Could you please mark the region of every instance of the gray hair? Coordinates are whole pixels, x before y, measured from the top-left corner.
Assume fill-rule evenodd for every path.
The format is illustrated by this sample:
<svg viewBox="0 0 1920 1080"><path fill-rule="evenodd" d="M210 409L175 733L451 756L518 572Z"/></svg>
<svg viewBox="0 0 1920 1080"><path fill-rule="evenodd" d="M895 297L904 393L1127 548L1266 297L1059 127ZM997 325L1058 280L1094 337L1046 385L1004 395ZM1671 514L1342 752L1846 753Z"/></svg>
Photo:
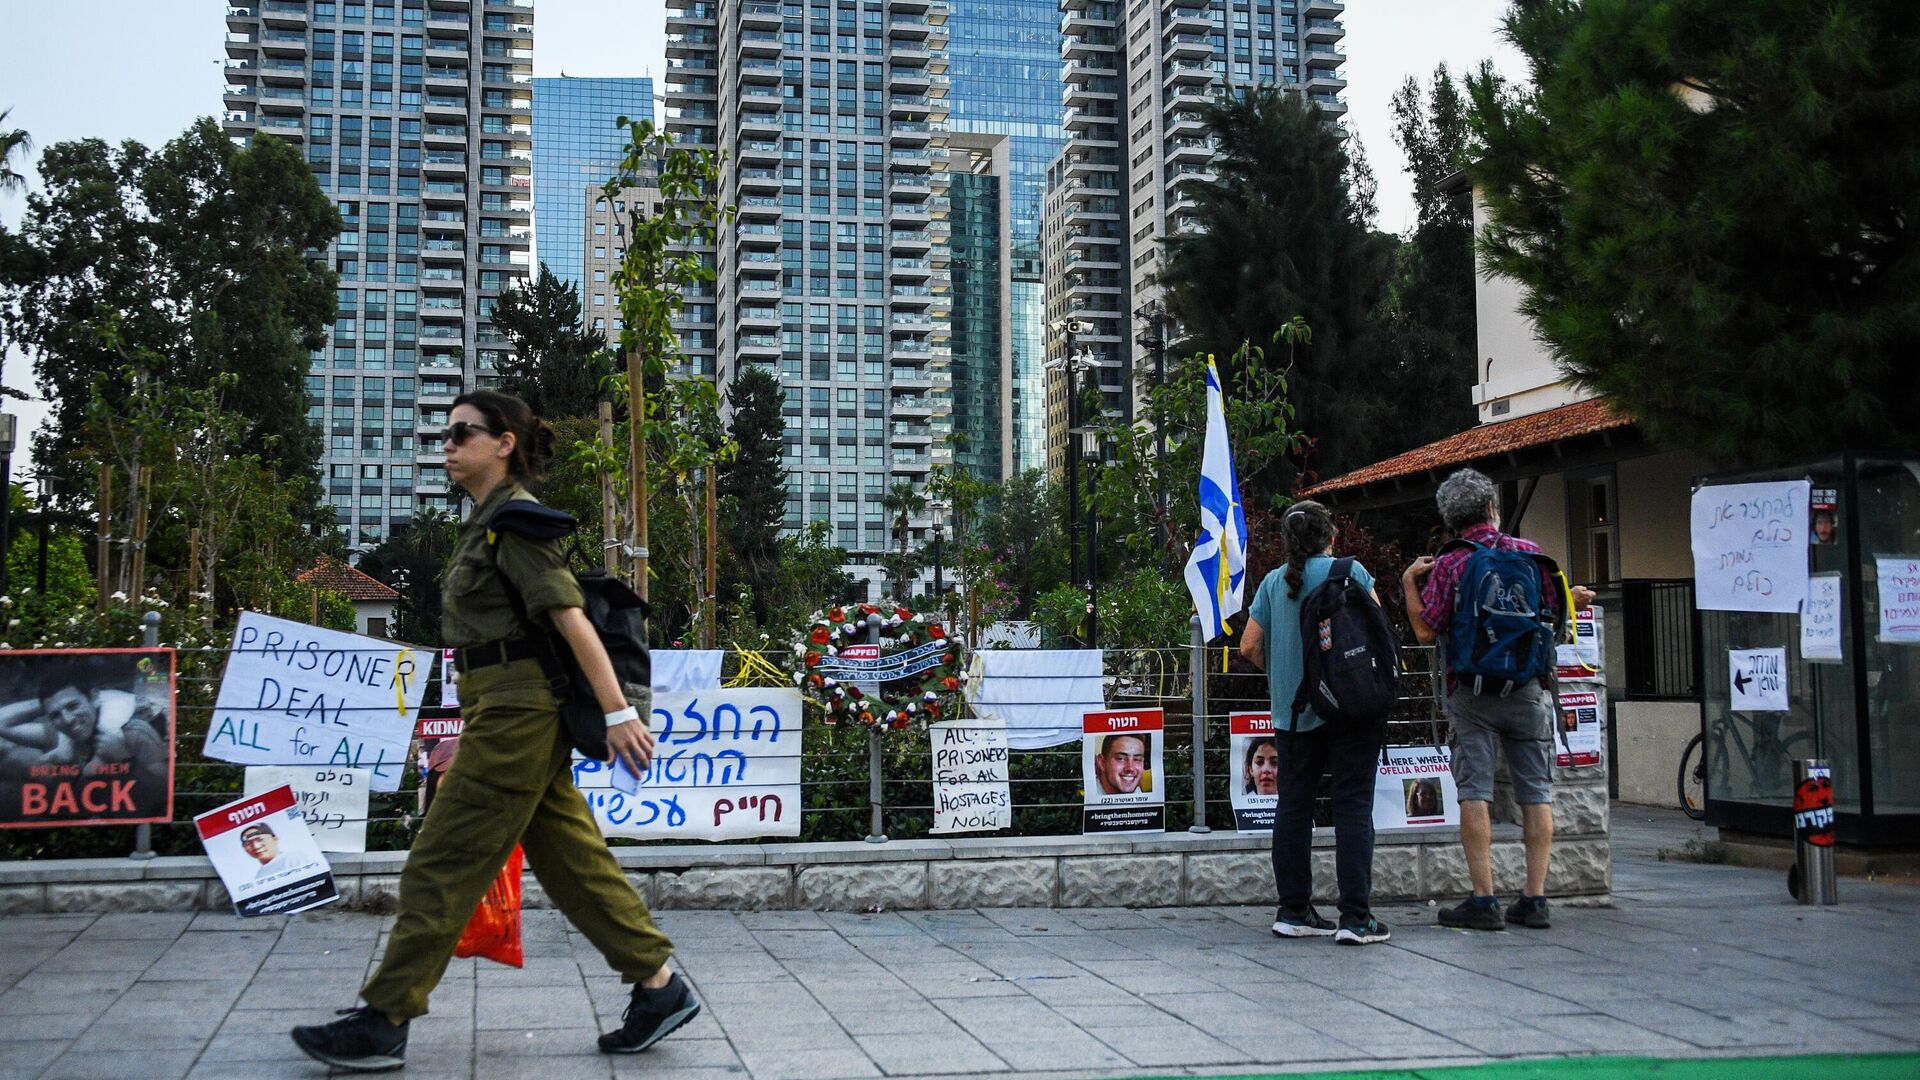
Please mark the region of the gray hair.
<svg viewBox="0 0 1920 1080"><path fill-rule="evenodd" d="M1488 521L1488 507L1497 497L1496 486L1487 476L1471 468L1461 468L1441 483L1436 493L1436 503L1442 520L1449 529L1460 532L1474 525Z"/></svg>

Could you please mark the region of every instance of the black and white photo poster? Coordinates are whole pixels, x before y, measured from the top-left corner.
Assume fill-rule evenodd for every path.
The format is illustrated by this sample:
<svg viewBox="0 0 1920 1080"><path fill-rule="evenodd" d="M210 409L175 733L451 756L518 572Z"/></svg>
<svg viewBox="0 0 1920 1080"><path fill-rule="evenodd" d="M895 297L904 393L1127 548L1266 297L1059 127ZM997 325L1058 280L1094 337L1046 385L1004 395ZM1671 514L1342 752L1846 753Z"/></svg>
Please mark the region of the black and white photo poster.
<svg viewBox="0 0 1920 1080"><path fill-rule="evenodd" d="M59 650L0 650L0 827L19 827L157 823L171 820L174 758L174 653L166 649Z"/></svg>

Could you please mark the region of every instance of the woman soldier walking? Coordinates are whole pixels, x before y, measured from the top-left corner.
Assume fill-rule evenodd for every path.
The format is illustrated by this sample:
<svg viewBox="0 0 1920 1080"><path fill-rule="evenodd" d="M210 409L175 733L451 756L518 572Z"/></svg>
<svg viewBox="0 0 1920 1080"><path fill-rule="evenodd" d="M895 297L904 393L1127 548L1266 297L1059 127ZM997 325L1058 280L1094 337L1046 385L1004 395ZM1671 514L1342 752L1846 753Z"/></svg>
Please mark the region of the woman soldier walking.
<svg viewBox="0 0 1920 1080"><path fill-rule="evenodd" d="M489 539L488 520L507 501L532 499L523 485L537 477L552 448L553 432L516 396L479 390L457 397L443 439L447 473L476 503L460 531L443 584L443 639L457 649L466 721L453 765L442 782L401 875L399 914L380 965L360 994L367 1004L326 1025L295 1027L291 1037L306 1054L333 1067L382 1072L403 1067L409 1020L427 1012L427 1003L471 915L517 843L547 895L634 989L622 1028L599 1037L602 1052L631 1054L645 1049L698 1014L699 1006L686 982L666 966L673 948L621 871L571 778L570 748L534 642L514 611L508 584L521 595L528 620L547 623L570 647L606 715L608 747L637 774L646 769L656 743L637 709L626 700L602 645L582 609L583 599L558 540L539 541L503 530Z"/></svg>

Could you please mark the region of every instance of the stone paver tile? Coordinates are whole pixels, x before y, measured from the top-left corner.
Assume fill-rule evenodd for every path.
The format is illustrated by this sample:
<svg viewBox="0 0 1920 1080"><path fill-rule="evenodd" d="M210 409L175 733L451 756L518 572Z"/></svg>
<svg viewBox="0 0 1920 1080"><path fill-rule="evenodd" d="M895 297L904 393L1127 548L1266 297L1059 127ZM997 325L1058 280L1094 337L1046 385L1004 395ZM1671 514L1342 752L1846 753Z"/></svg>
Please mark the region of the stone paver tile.
<svg viewBox="0 0 1920 1080"><path fill-rule="evenodd" d="M40 1076L40 1080L105 1080L109 1078L138 1077L142 1080L177 1080L185 1076L195 1061L196 1050L153 1050L106 1052L83 1052L70 1050L54 1061Z"/></svg>
<svg viewBox="0 0 1920 1080"><path fill-rule="evenodd" d="M887 1075L923 1075L1003 1071L1009 1066L978 1041L956 1030L941 1036L937 1043L931 1043L924 1036L901 1034L858 1036L854 1040L874 1063Z"/></svg>
<svg viewBox="0 0 1920 1080"><path fill-rule="evenodd" d="M784 1049L852 1050L856 1048L852 1038L837 1023L827 1020L789 1023L752 1023L731 1027L722 1023L723 1032L743 1056L747 1050Z"/></svg>
<svg viewBox="0 0 1920 1080"><path fill-rule="evenodd" d="M616 1061L635 1060L645 1061L652 1069L664 1070L702 1068L723 1068L744 1069L732 1045L723 1038L685 1038L684 1028L640 1054L616 1056Z"/></svg>
<svg viewBox="0 0 1920 1080"><path fill-rule="evenodd" d="M207 1043L200 1056L200 1062L263 1062L285 1060L310 1061L288 1035L293 1024L267 1026L262 1024L243 1023L239 1025L229 1022Z"/></svg>
<svg viewBox="0 0 1920 1080"><path fill-rule="evenodd" d="M597 1018L593 1003L585 986L577 982L573 985L505 988L481 985L474 993L474 1021L481 1030L513 1028L570 1028L595 1023Z"/></svg>
<svg viewBox="0 0 1920 1080"><path fill-rule="evenodd" d="M1245 1029L1210 1032L1216 1039L1245 1053L1254 1061L1278 1064L1345 1061L1355 1060L1362 1055L1350 1044L1296 1024L1297 1030L1290 1030L1283 1034Z"/></svg>
<svg viewBox="0 0 1920 1080"><path fill-rule="evenodd" d="M989 1047L1011 1069L1019 1073L1058 1071L1084 1072L1128 1069L1133 1063L1104 1043L1085 1033L1076 1031L1069 1035L1038 1042L992 1042Z"/></svg>
<svg viewBox="0 0 1920 1080"><path fill-rule="evenodd" d="M613 1076L617 1078L630 1077L643 1077L647 1080L740 1080L748 1075L744 1065L660 1069L652 1066L644 1060L648 1055L642 1054L625 1057L617 1057L612 1060Z"/></svg>
<svg viewBox="0 0 1920 1080"><path fill-rule="evenodd" d="M110 946L105 943L85 940L84 936L42 962L35 975L58 973L63 976L72 973L127 972L135 976L163 955L172 944L172 938L142 938L117 940Z"/></svg>
<svg viewBox="0 0 1920 1080"><path fill-rule="evenodd" d="M540 1080L608 1080L612 1075L612 1065L609 1057L596 1052L589 1056L548 1056L532 1057L520 1055L483 1055L475 1061L472 1074L475 1080L525 1080L536 1077ZM404 1075L410 1080L415 1076L410 1065Z"/></svg>
<svg viewBox="0 0 1920 1080"><path fill-rule="evenodd" d="M1111 1005L1118 1006L1138 1004L1140 999L1126 990L1095 976L1088 975L1061 979L1041 979L1025 981L1018 984L1026 993L1048 1004L1065 1005Z"/></svg>
<svg viewBox="0 0 1920 1080"><path fill-rule="evenodd" d="M70 1040L63 1038L10 1041L0 1041L0 1076L15 1077L28 1077L35 1076L50 1063L66 1051Z"/></svg>
<svg viewBox="0 0 1920 1080"><path fill-rule="evenodd" d="M150 912L146 913L108 913L99 915L86 927L82 936L91 939L153 939L172 940L184 932L196 915L190 912Z"/></svg>
<svg viewBox="0 0 1920 1080"><path fill-rule="evenodd" d="M92 1025L72 1042L72 1049L81 1052L113 1052L146 1048L172 1050L198 1049L208 1042L219 1027L221 1019L218 1014L199 1015L187 1010L179 1010L179 1015L172 1021L162 1024L151 1018L136 1022L108 1023L104 1019Z"/></svg>
<svg viewBox="0 0 1920 1080"><path fill-rule="evenodd" d="M1883 1018L1874 1017L1851 1019L1847 1021L1847 1026L1859 1029L1906 1043L1910 1046L1920 1044L1920 1028L1911 1017L1904 1019L1891 1017Z"/></svg>
<svg viewBox="0 0 1920 1080"><path fill-rule="evenodd" d="M1529 1025L1563 1036L1588 1048L1605 1052L1646 1051L1663 1051L1684 1052L1690 1048L1687 1043L1607 1015L1594 1013L1581 1015L1553 1016L1531 1016L1528 1021Z"/></svg>
<svg viewBox="0 0 1920 1080"><path fill-rule="evenodd" d="M44 1013L29 1015L11 1015L0 1017L0 1044L53 1039L71 1040L80 1036L85 1030L99 1019L101 1012L93 1009L79 1009L68 1011L53 1009Z"/></svg>
<svg viewBox="0 0 1920 1080"><path fill-rule="evenodd" d="M480 1059L499 1056L540 1057L597 1054L597 1038L600 1033L597 1029L580 1027L566 1028L537 1028L516 1027L490 1030L483 1028L477 1031L474 1038L474 1047Z"/></svg>
<svg viewBox="0 0 1920 1080"><path fill-rule="evenodd" d="M877 1065L856 1047L825 1050L812 1050L805 1048L742 1048L738 1050L742 1063L756 1078L781 1078L785 1080L836 1080L840 1078L875 1077L883 1075Z"/></svg>
<svg viewBox="0 0 1920 1080"><path fill-rule="evenodd" d="M1179 1020L1152 1006L1136 1000L1129 1004L1099 1004L1057 1003L1049 1006L1056 1015L1077 1026L1084 1028L1143 1025L1152 1026L1167 1026L1179 1023Z"/></svg>
<svg viewBox="0 0 1920 1080"><path fill-rule="evenodd" d="M312 1080L324 1074L324 1067L302 1055L296 1059L279 1059L259 1061L213 1060L203 1057L187 1075L187 1080ZM405 1075L411 1078L419 1076L417 1068L410 1065Z"/></svg>
<svg viewBox="0 0 1920 1080"><path fill-rule="evenodd" d="M1251 1055L1185 1024L1156 1024L1131 1026L1085 1027L1087 1032L1138 1065L1150 1067L1232 1064L1254 1061Z"/></svg>
<svg viewBox="0 0 1920 1080"><path fill-rule="evenodd" d="M733 917L737 924L753 931L820 930L829 930L833 928L822 913L808 910L775 910L775 911L741 912Z"/></svg>

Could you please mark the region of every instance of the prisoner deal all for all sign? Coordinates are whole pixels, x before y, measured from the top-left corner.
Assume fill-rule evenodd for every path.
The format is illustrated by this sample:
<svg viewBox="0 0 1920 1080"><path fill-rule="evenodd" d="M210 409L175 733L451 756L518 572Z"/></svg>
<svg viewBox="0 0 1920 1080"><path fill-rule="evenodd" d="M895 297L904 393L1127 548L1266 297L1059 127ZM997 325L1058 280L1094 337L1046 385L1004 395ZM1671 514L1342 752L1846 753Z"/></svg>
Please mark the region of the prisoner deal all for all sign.
<svg viewBox="0 0 1920 1080"><path fill-rule="evenodd" d="M1157 709L1088 712L1083 716L1083 833L1165 832L1165 736L1164 711Z"/></svg>
<svg viewBox="0 0 1920 1080"><path fill-rule="evenodd" d="M168 649L0 650L0 828L161 823L171 820L175 745L174 652Z"/></svg>
<svg viewBox="0 0 1920 1080"><path fill-rule="evenodd" d="M249 611L240 615L203 750L205 757L243 764L368 769L372 792L397 791L434 654L387 640L330 630Z"/></svg>
<svg viewBox="0 0 1920 1080"><path fill-rule="evenodd" d="M328 862L317 845L300 810L298 798L290 786L280 786L256 796L244 797L194 817L194 824L211 863L223 881L237 914L244 917L295 913L333 902L339 897Z"/></svg>
<svg viewBox="0 0 1920 1080"><path fill-rule="evenodd" d="M1229 793L1237 831L1267 831L1273 829L1278 798L1278 757L1271 712L1237 712L1229 714Z"/></svg>

